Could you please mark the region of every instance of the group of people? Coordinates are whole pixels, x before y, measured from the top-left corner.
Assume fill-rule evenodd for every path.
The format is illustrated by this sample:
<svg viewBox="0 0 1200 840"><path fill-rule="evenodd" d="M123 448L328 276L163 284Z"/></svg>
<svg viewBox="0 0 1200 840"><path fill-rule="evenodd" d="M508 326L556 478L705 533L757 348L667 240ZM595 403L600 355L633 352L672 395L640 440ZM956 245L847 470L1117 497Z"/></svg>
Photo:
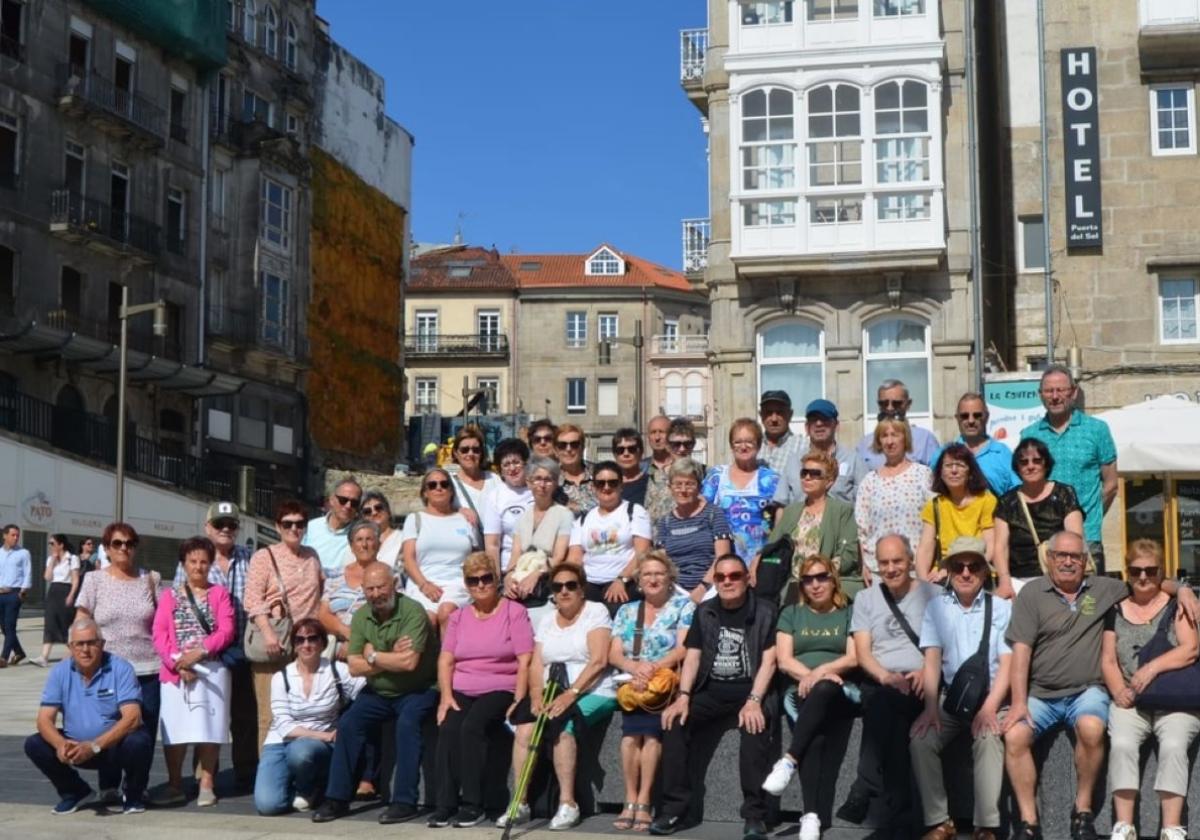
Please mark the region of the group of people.
<svg viewBox="0 0 1200 840"><path fill-rule="evenodd" d="M1071 817L1072 838L1096 838L1092 792L1108 745L1116 840L1132 839L1141 745L1152 734L1158 742L1163 839L1178 840L1200 705L1184 688L1198 653L1195 595L1165 578L1161 547L1145 540L1130 545L1124 564L1128 584L1105 575L1098 525L1115 491L1115 448L1104 424L1077 411L1070 372L1052 367L1041 379L1047 417L1027 429L1014 451L988 437L984 400L968 393L957 404L958 439L944 446L906 418L911 401L902 382L883 382L875 431L856 447L838 445L838 407L823 399L806 406L804 437L791 431L791 399L782 390L764 393L759 418L740 418L729 426L731 462L706 469L692 457L697 435L689 420L655 417L645 433L621 428L611 439L612 460L585 462L586 434L579 426L541 421L489 452L482 432L468 425L452 441L453 468L433 468L422 477L421 504L397 530L387 498L348 479L333 488L324 514L310 520L299 502L284 502L275 513L280 542L251 553L237 542L240 512L227 501L210 507L205 536L183 542L171 585L136 564L137 534L127 523L110 524L101 540L110 565L82 579L47 568L47 580L65 584L71 658L53 668L27 753L59 790L58 814L74 811L93 791L74 768L98 768L102 801L126 808L183 803L186 747L194 744L199 806L213 805L218 746L231 741L233 770L263 814L310 810L317 823L337 819L384 789L382 738L393 732L395 768L382 824L417 816L423 750L432 755L429 827L476 825L509 801L509 777L521 779L536 732L549 755L558 799L549 828L568 829L582 819L576 791L582 756L595 753L594 730L620 709L624 800L613 827L666 835L703 818L704 762L724 733L737 729L745 839L765 838L771 802L798 772L804 805L799 837L814 840L832 823L841 734L861 715L864 733L854 785L836 815L859 824L871 813L904 836L955 837L942 780L945 746L960 733L972 739L976 839L997 837L1001 786L1006 772L1018 803L1013 836L1040 838L1032 743L1061 723L1075 728L1078 789ZM169 774L165 787L145 792L148 764L160 731ZM498 816L501 827L530 818L530 805L519 798ZM0 583L8 580L12 547L0 555ZM791 731L787 749L778 748L782 720Z"/></svg>

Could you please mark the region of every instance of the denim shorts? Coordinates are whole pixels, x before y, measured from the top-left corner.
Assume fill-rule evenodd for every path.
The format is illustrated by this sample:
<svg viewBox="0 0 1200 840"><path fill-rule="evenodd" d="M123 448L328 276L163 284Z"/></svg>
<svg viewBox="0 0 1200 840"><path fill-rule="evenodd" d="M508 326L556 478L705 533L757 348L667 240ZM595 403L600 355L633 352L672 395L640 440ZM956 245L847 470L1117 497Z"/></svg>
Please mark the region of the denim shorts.
<svg viewBox="0 0 1200 840"><path fill-rule="evenodd" d="M1033 722L1035 738L1058 724L1063 724L1073 729L1081 716L1090 716L1098 718L1102 723L1107 724L1110 700L1110 696L1105 689L1099 686L1091 686L1080 693L1064 697L1050 699L1028 698L1029 715Z"/></svg>

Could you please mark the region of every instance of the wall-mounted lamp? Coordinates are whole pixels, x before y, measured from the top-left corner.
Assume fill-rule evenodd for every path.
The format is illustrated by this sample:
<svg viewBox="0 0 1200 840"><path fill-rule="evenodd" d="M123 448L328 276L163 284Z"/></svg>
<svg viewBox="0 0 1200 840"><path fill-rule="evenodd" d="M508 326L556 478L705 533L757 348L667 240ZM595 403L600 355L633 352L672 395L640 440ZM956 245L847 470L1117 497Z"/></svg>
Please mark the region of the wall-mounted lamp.
<svg viewBox="0 0 1200 840"><path fill-rule="evenodd" d="M778 300L780 308L792 315L795 311L796 303L795 282L795 278L785 278L777 281L777 288Z"/></svg>
<svg viewBox="0 0 1200 840"><path fill-rule="evenodd" d="M899 309L902 289L902 275L898 273L891 273L886 276L886 291L890 307L894 310Z"/></svg>

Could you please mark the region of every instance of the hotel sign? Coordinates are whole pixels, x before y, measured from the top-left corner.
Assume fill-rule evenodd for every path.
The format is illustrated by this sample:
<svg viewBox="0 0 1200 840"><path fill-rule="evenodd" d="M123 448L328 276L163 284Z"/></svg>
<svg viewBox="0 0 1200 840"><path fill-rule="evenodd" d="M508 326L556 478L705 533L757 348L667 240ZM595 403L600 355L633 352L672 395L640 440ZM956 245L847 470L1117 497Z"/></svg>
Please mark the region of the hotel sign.
<svg viewBox="0 0 1200 840"><path fill-rule="evenodd" d="M1067 249L1102 247L1101 198L1096 50L1090 47L1061 50L1062 105L1064 136L1064 161L1066 196L1066 239Z"/></svg>

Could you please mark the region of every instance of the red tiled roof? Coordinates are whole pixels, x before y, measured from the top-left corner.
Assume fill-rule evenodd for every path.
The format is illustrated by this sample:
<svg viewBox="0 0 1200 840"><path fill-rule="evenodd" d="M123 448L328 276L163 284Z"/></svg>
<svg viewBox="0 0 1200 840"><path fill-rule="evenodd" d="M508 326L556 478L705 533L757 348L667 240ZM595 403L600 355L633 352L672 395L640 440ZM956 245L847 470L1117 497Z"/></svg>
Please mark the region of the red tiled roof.
<svg viewBox="0 0 1200 840"><path fill-rule="evenodd" d="M691 284L682 273L621 251L609 245L602 245L624 259L626 269L624 275L589 275L585 273L586 261L598 250L583 254L504 254L500 258L514 276L520 288L610 287L633 288L648 286L685 292L693 291Z"/></svg>
<svg viewBox="0 0 1200 840"><path fill-rule="evenodd" d="M464 245L444 248L424 253L412 260L407 288L413 291L498 290L513 290L517 288L517 282L496 251L473 246Z"/></svg>

